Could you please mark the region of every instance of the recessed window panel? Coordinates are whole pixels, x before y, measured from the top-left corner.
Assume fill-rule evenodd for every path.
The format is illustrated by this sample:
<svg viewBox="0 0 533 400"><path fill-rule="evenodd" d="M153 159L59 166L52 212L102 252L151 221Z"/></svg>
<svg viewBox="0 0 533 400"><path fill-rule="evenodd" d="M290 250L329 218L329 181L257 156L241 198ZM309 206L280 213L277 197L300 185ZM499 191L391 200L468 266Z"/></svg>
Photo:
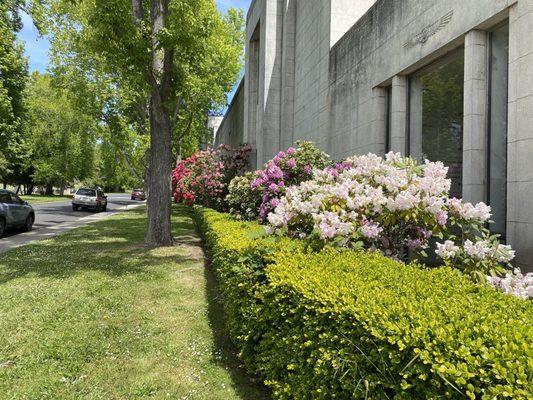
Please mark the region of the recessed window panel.
<svg viewBox="0 0 533 400"><path fill-rule="evenodd" d="M392 86L386 87L386 131L385 150L386 154L392 150L391 141L391 134L392 106L391 108L392 100Z"/></svg>
<svg viewBox="0 0 533 400"><path fill-rule="evenodd" d="M506 197L507 175L507 134L508 70L509 48L509 25L506 24L491 32L490 37L490 107L488 157L489 184L488 193L488 199L492 209L494 224L491 224L491 230L495 233L501 234L505 239L506 227Z"/></svg>
<svg viewBox="0 0 533 400"><path fill-rule="evenodd" d="M449 176L452 180L451 197L462 197L463 140L463 108L464 86L464 51L462 50L441 60L430 67L412 76L410 80L409 91L409 128L408 151L411 156L420 160L441 161L449 168Z"/></svg>

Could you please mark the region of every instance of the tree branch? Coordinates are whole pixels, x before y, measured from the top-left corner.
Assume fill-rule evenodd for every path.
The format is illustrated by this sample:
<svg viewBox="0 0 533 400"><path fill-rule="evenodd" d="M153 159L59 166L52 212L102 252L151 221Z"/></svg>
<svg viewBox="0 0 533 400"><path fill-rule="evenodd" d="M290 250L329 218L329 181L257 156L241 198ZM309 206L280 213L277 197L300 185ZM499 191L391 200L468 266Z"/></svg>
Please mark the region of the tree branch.
<svg viewBox="0 0 533 400"><path fill-rule="evenodd" d="M170 47L163 47L164 54L163 57L162 75L161 94L163 101L167 100L169 96L171 91L173 78L174 60L174 47L172 46ZM169 0L161 0L162 16L161 16L163 28L168 24L169 6Z"/></svg>
<svg viewBox="0 0 533 400"><path fill-rule="evenodd" d="M164 51L162 84L161 85L161 96L164 102L167 100L171 92L173 77L172 73L174 68L174 48L165 48Z"/></svg>
<svg viewBox="0 0 533 400"><path fill-rule="evenodd" d="M138 179L144 183L145 182L145 178L140 175L139 174L134 167L130 160L128 155L127 154L124 150L125 149L119 149L119 150L123 156L125 161L126 161L126 164L130 170L137 178ZM145 169L146 171L146 166Z"/></svg>
<svg viewBox="0 0 533 400"><path fill-rule="evenodd" d="M135 25L137 29L139 29L141 25L141 23L144 17L144 11L143 7L142 0L132 0L133 19L134 25Z"/></svg>
<svg viewBox="0 0 533 400"><path fill-rule="evenodd" d="M171 124L173 128L177 122L178 117L182 106L184 103L183 99L180 95L176 100L176 104L173 112L171 118Z"/></svg>

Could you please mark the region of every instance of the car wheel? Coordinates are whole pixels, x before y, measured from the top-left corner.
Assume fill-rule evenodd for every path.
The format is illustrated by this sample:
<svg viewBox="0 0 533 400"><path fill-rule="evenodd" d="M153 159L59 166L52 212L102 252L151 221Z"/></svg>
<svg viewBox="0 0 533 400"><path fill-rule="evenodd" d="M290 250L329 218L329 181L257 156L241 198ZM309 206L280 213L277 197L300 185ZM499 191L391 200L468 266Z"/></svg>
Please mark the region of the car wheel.
<svg viewBox="0 0 533 400"><path fill-rule="evenodd" d="M35 218L33 214L29 214L27 218L24 227L24 231L27 232L31 231L34 223Z"/></svg>
<svg viewBox="0 0 533 400"><path fill-rule="evenodd" d="M76 205L73 205L72 208L75 212L76 211L80 208Z"/></svg>
<svg viewBox="0 0 533 400"><path fill-rule="evenodd" d="M3 236L6 229L6 223L5 219L1 218L0 219L0 239Z"/></svg>

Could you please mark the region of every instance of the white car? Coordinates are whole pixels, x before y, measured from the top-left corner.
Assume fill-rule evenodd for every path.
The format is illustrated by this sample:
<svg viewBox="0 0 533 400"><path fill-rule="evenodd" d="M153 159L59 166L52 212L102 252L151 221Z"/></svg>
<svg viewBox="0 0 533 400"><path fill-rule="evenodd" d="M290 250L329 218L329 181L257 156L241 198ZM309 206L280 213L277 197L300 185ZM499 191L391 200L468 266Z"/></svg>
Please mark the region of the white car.
<svg viewBox="0 0 533 400"><path fill-rule="evenodd" d="M98 211L106 211L107 207L107 197L101 189L95 188L81 188L76 191L73 197L72 203L72 207L74 211L76 211L81 208L92 209Z"/></svg>
<svg viewBox="0 0 533 400"><path fill-rule="evenodd" d="M31 205L19 198L15 193L6 190L0 189L0 237L2 237L6 230L12 228L21 228L25 231L29 231L32 229L35 218L35 212Z"/></svg>

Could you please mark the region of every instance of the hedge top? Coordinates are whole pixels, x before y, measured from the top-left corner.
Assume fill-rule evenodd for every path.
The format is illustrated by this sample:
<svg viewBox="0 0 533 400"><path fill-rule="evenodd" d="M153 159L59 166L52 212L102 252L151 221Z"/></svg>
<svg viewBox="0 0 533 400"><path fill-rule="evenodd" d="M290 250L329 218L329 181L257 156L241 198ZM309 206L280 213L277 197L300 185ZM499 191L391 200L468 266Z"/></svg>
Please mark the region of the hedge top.
<svg viewBox="0 0 533 400"><path fill-rule="evenodd" d="M431 364L431 371L453 381L467 380L477 375L488 382L496 382L506 378L516 381L517 386L525 387L531 382L533 367L533 303L500 293L491 288L476 285L458 271L450 268L424 269L416 265L406 265L377 254L330 250L311 255L301 252L295 253L293 248L290 253L282 251L276 254L275 261L268 270L271 285L283 287L299 293L316 304L322 304L321 312L353 314L358 320L363 321L367 331L376 340L383 340L395 345L399 351L411 350L423 364Z"/></svg>
<svg viewBox="0 0 533 400"><path fill-rule="evenodd" d="M533 366L533 303L500 293L489 287L475 284L459 271L447 267L426 269L418 265L407 265L375 253L328 249L317 252L308 251L300 241L285 238L275 243L272 238L260 238L261 227L257 224L233 221L230 216L199 208L203 220L219 258L223 252L234 262L247 254L265 254L266 274L265 293L272 293L263 299L278 299L268 309L286 316L295 315L308 322L311 314L329 316L315 327L319 332L303 334L329 344L324 337L343 336L343 343L351 343L368 357L378 357L381 363L385 357L388 369L395 382L381 383L398 393L413 394L425 393L426 398L436 398L445 386L454 388L447 398L466 395L471 398L510 398L527 399L531 393ZM289 298L297 298L303 306L295 306L285 302ZM287 348L279 354L297 351L293 342L290 352ZM297 380L293 377L287 386L296 385ZM300 351L306 352L306 345L302 340ZM266 338L272 340L279 333L273 333ZM268 348L275 347L277 342L268 343ZM313 325L305 321L308 330ZM325 388L332 383L324 381ZM286 337L287 344L293 340Z"/></svg>

